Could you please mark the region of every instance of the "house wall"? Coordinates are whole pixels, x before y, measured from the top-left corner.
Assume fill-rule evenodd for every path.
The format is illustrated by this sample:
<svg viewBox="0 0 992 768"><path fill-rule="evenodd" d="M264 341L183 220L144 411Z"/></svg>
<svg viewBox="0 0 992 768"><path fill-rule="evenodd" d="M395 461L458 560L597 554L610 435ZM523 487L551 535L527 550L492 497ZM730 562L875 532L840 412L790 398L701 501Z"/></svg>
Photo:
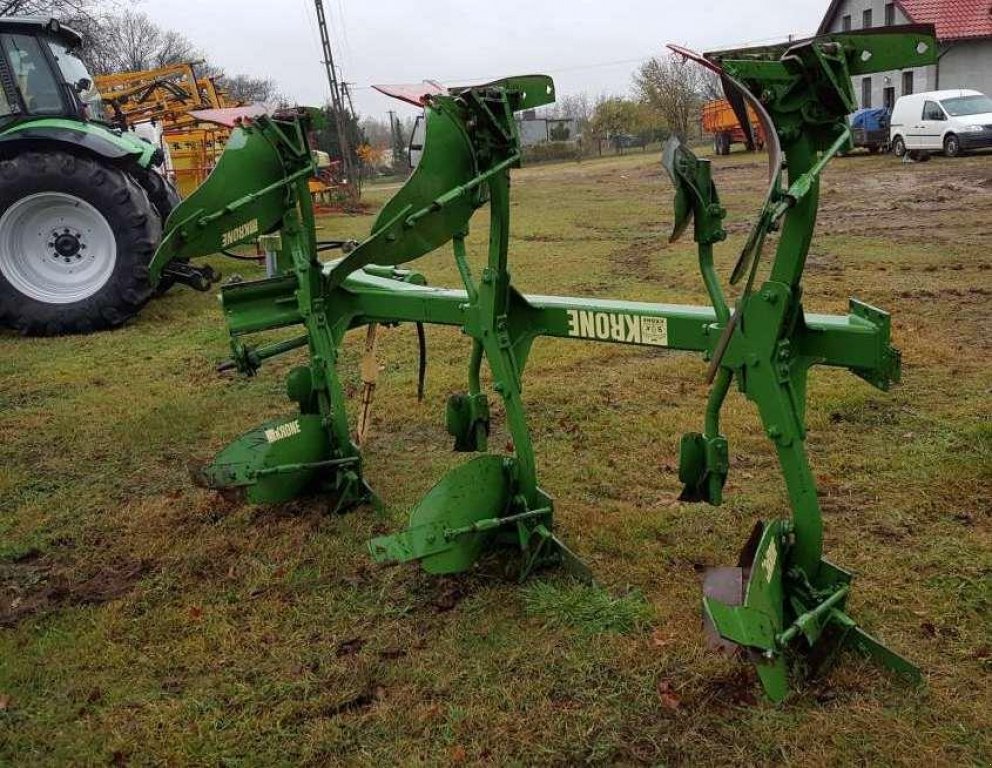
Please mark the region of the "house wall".
<svg viewBox="0 0 992 768"><path fill-rule="evenodd" d="M521 146L528 147L548 140L547 121L541 118L518 118L518 126Z"/></svg>
<svg viewBox="0 0 992 768"><path fill-rule="evenodd" d="M551 139L551 130L558 125L565 125L569 131L569 138L573 140L579 138L578 122L572 118L551 119L545 118L529 117L525 114L517 119L521 146L527 147L546 142Z"/></svg>
<svg viewBox="0 0 992 768"><path fill-rule="evenodd" d="M885 10L888 0L842 0L829 26L830 32L843 32L843 16L851 15L851 32L863 29L863 12L870 8L872 12L872 28L885 26ZM906 95L903 90L903 69L873 74L869 78L871 85L871 106L882 106L884 102L884 92L887 87L894 87L894 98ZM936 89L936 67L913 68L913 93ZM855 93L860 107L867 106L863 101L862 77L854 77L853 81ZM912 23L896 5L894 24L899 25ZM941 77L941 87L956 87L943 82L944 76L942 68Z"/></svg>
<svg viewBox="0 0 992 768"><path fill-rule="evenodd" d="M992 40L961 41L954 43L949 47L941 60L939 70L940 88L968 88L978 90L987 95L992 95Z"/></svg>

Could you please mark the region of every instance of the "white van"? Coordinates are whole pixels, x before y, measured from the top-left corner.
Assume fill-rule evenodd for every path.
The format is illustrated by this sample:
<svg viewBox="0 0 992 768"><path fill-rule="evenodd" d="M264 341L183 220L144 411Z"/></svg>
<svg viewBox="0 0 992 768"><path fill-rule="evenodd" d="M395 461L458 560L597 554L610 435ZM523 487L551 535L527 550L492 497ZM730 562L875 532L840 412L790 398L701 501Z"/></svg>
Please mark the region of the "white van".
<svg viewBox="0 0 992 768"><path fill-rule="evenodd" d="M968 150L992 147L992 99L976 90L943 90L902 96L895 102L890 127L891 145L894 153L901 158L908 150L941 151L948 157L955 157Z"/></svg>

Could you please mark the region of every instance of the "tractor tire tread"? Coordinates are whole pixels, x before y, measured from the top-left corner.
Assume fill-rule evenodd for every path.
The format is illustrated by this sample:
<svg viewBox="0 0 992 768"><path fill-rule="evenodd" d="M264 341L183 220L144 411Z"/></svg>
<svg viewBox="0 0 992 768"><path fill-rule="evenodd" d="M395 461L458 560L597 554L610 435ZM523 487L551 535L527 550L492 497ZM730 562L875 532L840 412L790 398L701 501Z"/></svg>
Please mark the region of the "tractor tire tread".
<svg viewBox="0 0 992 768"><path fill-rule="evenodd" d="M61 151L42 152L32 151L0 161L0 211L5 209L24 196L42 191L63 191L81 198L99 210L113 230L116 241L116 265L107 282L97 293L78 302L62 304L40 302L19 292L0 274L0 324L12 328L24 335L45 336L92 332L118 327L137 314L154 294L148 280L148 267L161 236L161 222L146 192L133 177L121 169L101 163L94 159Z"/></svg>

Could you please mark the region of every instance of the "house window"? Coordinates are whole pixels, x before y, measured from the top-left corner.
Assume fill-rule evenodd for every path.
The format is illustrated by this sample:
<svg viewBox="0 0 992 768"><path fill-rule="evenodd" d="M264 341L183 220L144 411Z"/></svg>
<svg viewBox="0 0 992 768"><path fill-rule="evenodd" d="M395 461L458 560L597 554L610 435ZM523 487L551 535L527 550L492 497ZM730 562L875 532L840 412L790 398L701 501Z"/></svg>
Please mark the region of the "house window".
<svg viewBox="0 0 992 768"><path fill-rule="evenodd" d="M862 79L862 108L870 108L872 105L872 80L869 76Z"/></svg>
<svg viewBox="0 0 992 768"><path fill-rule="evenodd" d="M890 2L885 5L885 26L891 26L895 25L895 2Z"/></svg>
<svg viewBox="0 0 992 768"><path fill-rule="evenodd" d="M914 75L913 71L905 71L902 75L902 95L909 95L914 93Z"/></svg>
<svg viewBox="0 0 992 768"><path fill-rule="evenodd" d="M896 97L895 92L895 88L890 86L883 89L883 107L890 111L894 108Z"/></svg>
<svg viewBox="0 0 992 768"><path fill-rule="evenodd" d="M844 15L842 18L842 31L847 32L851 31L851 24L852 24L850 15Z"/></svg>
<svg viewBox="0 0 992 768"><path fill-rule="evenodd" d="M863 11L863 17L862 28L867 29L872 28L873 22L872 13L872 9L867 9Z"/></svg>

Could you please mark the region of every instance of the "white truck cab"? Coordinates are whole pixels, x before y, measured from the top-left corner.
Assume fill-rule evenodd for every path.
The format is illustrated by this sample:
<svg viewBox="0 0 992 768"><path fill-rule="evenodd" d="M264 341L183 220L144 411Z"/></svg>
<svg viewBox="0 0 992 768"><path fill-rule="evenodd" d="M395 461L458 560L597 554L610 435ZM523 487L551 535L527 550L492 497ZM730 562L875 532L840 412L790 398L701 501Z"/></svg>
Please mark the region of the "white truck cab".
<svg viewBox="0 0 992 768"><path fill-rule="evenodd" d="M992 99L978 91L972 90L956 89L920 93L899 97L894 106L890 129L891 145L894 153L900 157L908 151L942 151L947 157L955 157L968 150L992 147Z"/></svg>

